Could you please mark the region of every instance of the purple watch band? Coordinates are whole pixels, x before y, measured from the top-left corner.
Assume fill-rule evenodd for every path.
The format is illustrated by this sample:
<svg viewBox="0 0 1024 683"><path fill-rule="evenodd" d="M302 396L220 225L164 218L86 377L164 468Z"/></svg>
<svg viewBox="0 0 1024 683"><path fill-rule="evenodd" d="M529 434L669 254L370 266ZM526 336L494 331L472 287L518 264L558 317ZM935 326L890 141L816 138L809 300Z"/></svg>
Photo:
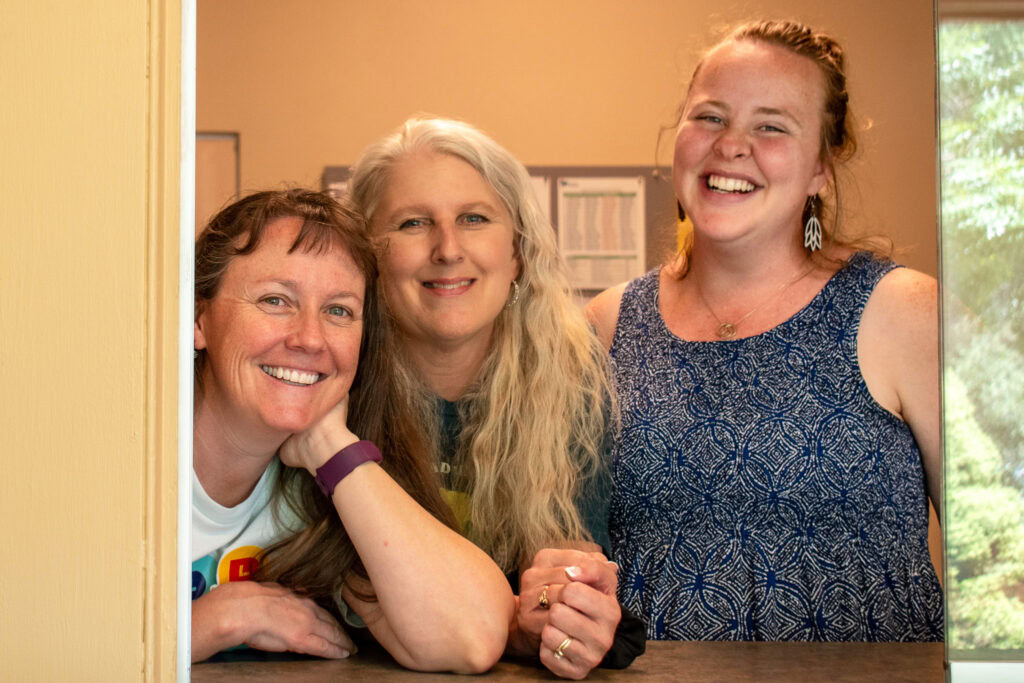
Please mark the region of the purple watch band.
<svg viewBox="0 0 1024 683"><path fill-rule="evenodd" d="M381 463L382 456L379 450L371 441L361 440L342 449L316 470L315 480L320 488L328 498L332 497L334 490L338 483L360 465L371 461Z"/></svg>

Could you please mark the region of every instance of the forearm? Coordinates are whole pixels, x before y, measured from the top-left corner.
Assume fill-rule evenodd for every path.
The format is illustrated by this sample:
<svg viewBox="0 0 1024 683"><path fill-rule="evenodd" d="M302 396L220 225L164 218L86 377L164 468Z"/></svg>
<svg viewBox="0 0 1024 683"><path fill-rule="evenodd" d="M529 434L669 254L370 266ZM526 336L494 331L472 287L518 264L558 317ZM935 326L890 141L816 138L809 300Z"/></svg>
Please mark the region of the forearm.
<svg viewBox="0 0 1024 683"><path fill-rule="evenodd" d="M220 651L242 644L245 638L241 633L237 633L236 624L229 623L211 595L207 594L192 602L191 609L191 662L203 661Z"/></svg>
<svg viewBox="0 0 1024 683"><path fill-rule="evenodd" d="M488 670L504 651L514 607L512 591L501 571L484 552L426 512L378 465L370 463L358 467L337 485L332 497L340 517L368 573L378 601L375 606L357 603L352 606L366 619L372 632L405 667L421 670L473 672Z"/></svg>

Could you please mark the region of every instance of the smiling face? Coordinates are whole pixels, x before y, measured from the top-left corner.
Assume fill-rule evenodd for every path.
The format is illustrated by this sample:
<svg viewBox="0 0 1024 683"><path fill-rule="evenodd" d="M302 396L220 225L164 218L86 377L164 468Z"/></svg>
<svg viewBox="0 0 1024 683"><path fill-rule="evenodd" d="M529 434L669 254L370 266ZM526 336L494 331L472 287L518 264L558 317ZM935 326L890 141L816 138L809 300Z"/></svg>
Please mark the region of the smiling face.
<svg viewBox="0 0 1024 683"><path fill-rule="evenodd" d="M795 240L806 199L821 190L828 178L821 157L821 130L824 95L823 76L815 62L778 46L752 41L726 42L709 52L702 64L688 94L675 144L673 180L677 197L692 220L698 235L727 242L756 234Z"/></svg>
<svg viewBox="0 0 1024 683"><path fill-rule="evenodd" d="M390 166L385 187L372 220L373 235L385 244L380 266L381 281L391 312L408 342L442 349L481 350L487 347L495 321L509 297L511 283L520 271L515 251L513 219L492 187L471 165L454 156L422 150L399 159Z"/></svg>
<svg viewBox="0 0 1024 683"><path fill-rule="evenodd" d="M260 244L251 254L236 256L229 264L215 296L201 305L195 324L195 348L207 350L202 379L203 395L202 408L217 411L226 429L250 438L271 439L306 429L346 396L356 371L361 337L365 278L352 259L341 247L332 247L325 252L306 252L300 247L288 254L301 228L303 219L288 217L268 222Z"/></svg>

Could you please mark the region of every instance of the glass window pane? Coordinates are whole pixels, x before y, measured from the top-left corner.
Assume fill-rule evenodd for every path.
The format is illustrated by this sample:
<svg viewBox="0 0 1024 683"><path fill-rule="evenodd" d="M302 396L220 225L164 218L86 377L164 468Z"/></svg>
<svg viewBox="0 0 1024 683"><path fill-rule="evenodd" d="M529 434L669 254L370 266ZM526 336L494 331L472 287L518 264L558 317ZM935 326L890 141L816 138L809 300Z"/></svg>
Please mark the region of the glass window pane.
<svg viewBox="0 0 1024 683"><path fill-rule="evenodd" d="M1020 659L1024 651L1024 20L993 21L961 18L941 21L939 33L943 326L945 440L945 514L949 659Z"/></svg>

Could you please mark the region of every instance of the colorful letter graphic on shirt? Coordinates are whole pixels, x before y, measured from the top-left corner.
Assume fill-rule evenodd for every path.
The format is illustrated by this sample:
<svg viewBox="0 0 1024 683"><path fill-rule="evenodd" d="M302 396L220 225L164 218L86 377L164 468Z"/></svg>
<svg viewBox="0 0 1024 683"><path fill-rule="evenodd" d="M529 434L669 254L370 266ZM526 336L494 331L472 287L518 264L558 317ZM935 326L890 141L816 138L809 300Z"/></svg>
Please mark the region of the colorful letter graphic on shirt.
<svg viewBox="0 0 1024 683"><path fill-rule="evenodd" d="M233 548L222 555L218 551L205 556L192 563L192 600L196 599L218 585L234 581L240 581L251 580L252 575L259 566L259 558L263 549L254 545L246 545Z"/></svg>
<svg viewBox="0 0 1024 683"><path fill-rule="evenodd" d="M222 584L227 582L249 580L258 567L259 563L259 556L262 552L262 548L252 545L236 547L221 557L218 568L218 584Z"/></svg>
<svg viewBox="0 0 1024 683"><path fill-rule="evenodd" d="M192 563L192 600L199 598L215 583L215 574L216 562L213 555L207 555L197 560Z"/></svg>

